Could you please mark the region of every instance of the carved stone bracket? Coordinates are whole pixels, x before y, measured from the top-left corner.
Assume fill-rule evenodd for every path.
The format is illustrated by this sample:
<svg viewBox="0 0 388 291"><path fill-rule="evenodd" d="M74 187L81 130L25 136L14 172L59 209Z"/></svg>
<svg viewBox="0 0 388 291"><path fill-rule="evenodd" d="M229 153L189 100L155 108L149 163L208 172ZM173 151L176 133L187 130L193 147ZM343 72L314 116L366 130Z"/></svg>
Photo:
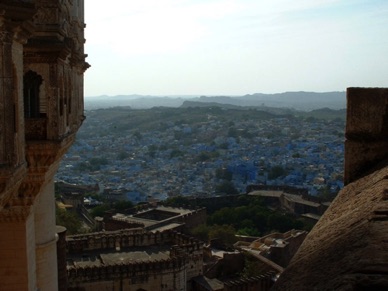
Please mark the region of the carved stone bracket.
<svg viewBox="0 0 388 291"><path fill-rule="evenodd" d="M0 223L9 222L21 222L26 220L30 214L31 208L30 206L13 206L9 207L4 207L0 213Z"/></svg>
<svg viewBox="0 0 388 291"><path fill-rule="evenodd" d="M33 180L29 177L24 181L23 182L19 188L18 193L18 195L13 198L10 202L10 204L15 205L24 206L28 206L33 204L35 198L39 193L41 189L45 182L43 178L45 177L43 175L35 178L35 181Z"/></svg>
<svg viewBox="0 0 388 291"><path fill-rule="evenodd" d="M75 135L72 135L61 141L50 141L28 142L26 149L26 157L28 164L28 174L21 184L18 191L18 195L10 202L19 205L31 205L43 186L48 181L54 176L60 161L62 157L74 141Z"/></svg>
<svg viewBox="0 0 388 291"><path fill-rule="evenodd" d="M32 20L33 16L36 12L35 8L33 3L29 3L26 1L0 1L0 39L4 42L10 42L14 39L20 43L25 44L30 36L31 37L34 27Z"/></svg>
<svg viewBox="0 0 388 291"><path fill-rule="evenodd" d="M17 195L18 188L19 188L22 182L27 175L27 171L26 164L21 164L18 168L14 168L0 169L0 206L2 207L6 205L11 199Z"/></svg>

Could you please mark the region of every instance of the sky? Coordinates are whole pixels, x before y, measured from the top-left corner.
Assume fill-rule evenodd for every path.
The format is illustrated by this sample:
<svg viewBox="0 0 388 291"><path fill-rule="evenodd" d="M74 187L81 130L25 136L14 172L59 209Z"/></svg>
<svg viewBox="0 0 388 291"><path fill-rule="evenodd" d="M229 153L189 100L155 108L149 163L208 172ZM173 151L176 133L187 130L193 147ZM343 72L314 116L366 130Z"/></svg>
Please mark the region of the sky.
<svg viewBox="0 0 388 291"><path fill-rule="evenodd" d="M85 0L85 52L91 67L85 72L85 96L116 95L129 95L134 94L163 96L196 95L241 95L257 93L279 93L289 91L313 91L318 92L345 91L347 87L388 87L388 0L382 0L162 0L111 0L108 8L106 0Z"/></svg>

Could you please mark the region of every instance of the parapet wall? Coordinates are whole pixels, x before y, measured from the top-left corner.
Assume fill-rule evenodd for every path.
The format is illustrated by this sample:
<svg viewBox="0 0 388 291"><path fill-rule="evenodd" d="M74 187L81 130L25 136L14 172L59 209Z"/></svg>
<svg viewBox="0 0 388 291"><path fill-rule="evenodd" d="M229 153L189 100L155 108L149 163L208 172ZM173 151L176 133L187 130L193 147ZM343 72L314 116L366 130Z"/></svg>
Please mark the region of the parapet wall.
<svg viewBox="0 0 388 291"><path fill-rule="evenodd" d="M251 277L245 278L241 278L236 280L232 280L225 282L224 283L224 291L234 291L247 290L264 291L268 291L272 287L274 283L273 278L275 275L271 271L260 276Z"/></svg>
<svg viewBox="0 0 388 291"><path fill-rule="evenodd" d="M253 191L263 190L270 191L282 191L286 193L298 195L302 195L308 197L309 197L308 193L308 189L302 188L298 188L286 185L257 185L251 184L246 187L246 194L247 194Z"/></svg>
<svg viewBox="0 0 388 291"><path fill-rule="evenodd" d="M140 229L134 230L126 230L107 232L101 232L83 235L68 236L67 241L67 246L69 254L77 253L81 253L89 251L115 250L118 248L124 248L138 246L149 246L169 243L173 245L177 245L190 251L198 250L202 250L202 242L192 237L181 234L171 230L167 230L162 232L157 232L153 233L144 231Z"/></svg>
<svg viewBox="0 0 388 291"><path fill-rule="evenodd" d="M344 181L345 185L358 179L368 174L370 170L383 161L388 159L388 88L347 88L347 120L346 125L345 160Z"/></svg>
<svg viewBox="0 0 388 291"><path fill-rule="evenodd" d="M143 228L144 228L144 224L136 221L130 221L126 219L122 219L116 218L106 217L108 218L104 218L103 227L104 230L109 231L115 231L124 229Z"/></svg>
<svg viewBox="0 0 388 291"><path fill-rule="evenodd" d="M176 272L184 269L186 264L185 258L181 257L175 257L164 260L158 260L143 262L132 262L118 263L114 265L94 266L85 266L81 267L77 266L69 267L67 271L69 283L73 285L77 282L81 282L83 283L93 281L108 281L123 278L143 276L147 278L157 274L160 273Z"/></svg>
<svg viewBox="0 0 388 291"><path fill-rule="evenodd" d="M92 234L72 236L67 239L68 252L71 254L83 254L88 251L95 252L101 251L104 252L109 251L116 252L124 248L137 247L144 247L156 245L170 245L169 257L162 259L150 258L149 260L133 261L119 261L98 266L92 264L84 265L86 264L68 266L67 271L69 283L69 287L82 286L90 290L94 288L108 290L107 288L113 288L113 284L120 282L126 286L123 290L136 290L145 286L150 290L158 290L160 287L157 282L170 282L165 286L174 286L172 290L182 290L188 280L202 274L203 256L203 243L192 237L170 230L153 233L144 232L144 230L140 229L138 230L125 230L110 232L101 232Z"/></svg>

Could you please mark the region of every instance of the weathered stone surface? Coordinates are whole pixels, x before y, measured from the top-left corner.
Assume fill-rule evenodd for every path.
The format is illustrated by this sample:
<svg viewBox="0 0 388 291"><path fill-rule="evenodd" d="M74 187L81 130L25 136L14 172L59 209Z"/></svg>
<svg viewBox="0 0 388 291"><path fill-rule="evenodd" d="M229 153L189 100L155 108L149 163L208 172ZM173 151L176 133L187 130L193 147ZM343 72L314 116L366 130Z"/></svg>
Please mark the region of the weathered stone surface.
<svg viewBox="0 0 388 291"><path fill-rule="evenodd" d="M345 185L369 173L370 169L383 160L388 158L388 88L347 88L347 113L345 159L345 168L344 179Z"/></svg>
<svg viewBox="0 0 388 291"><path fill-rule="evenodd" d="M346 136L348 139L375 140L388 140L388 88L347 88L347 113Z"/></svg>
<svg viewBox="0 0 388 291"><path fill-rule="evenodd" d="M349 185L343 189L330 207L308 236L297 253L289 266L280 277L273 290L368 290L386 290L388 285L388 167L387 166Z"/></svg>
<svg viewBox="0 0 388 291"><path fill-rule="evenodd" d="M367 174L376 167L376 165L388 158L388 141L371 141L369 142L365 141L345 140L345 174L344 176L345 184L347 184L358 179Z"/></svg>
<svg viewBox="0 0 388 291"><path fill-rule="evenodd" d="M2 237L0 241L0 290L58 290L56 266L55 217L53 178L62 156L72 143L84 117L83 112L83 74L89 65L85 62L84 45L83 0L75 1L48 0L44 1L31 0L27 1L1 0L0 5L0 176L0 229ZM27 78L29 71L39 76L39 80ZM58 113L60 105L73 105Z"/></svg>

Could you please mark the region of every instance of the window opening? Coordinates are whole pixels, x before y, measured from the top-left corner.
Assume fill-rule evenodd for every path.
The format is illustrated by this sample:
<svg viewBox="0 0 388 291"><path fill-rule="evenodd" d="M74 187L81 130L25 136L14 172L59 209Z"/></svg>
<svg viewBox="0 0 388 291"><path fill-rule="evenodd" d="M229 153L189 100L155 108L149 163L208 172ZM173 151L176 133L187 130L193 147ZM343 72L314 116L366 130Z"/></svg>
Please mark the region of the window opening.
<svg viewBox="0 0 388 291"><path fill-rule="evenodd" d="M23 81L24 89L23 87L24 103L24 114L26 118L40 118L39 101L39 96L40 86L42 83L42 77L36 73L32 71L28 71L25 75Z"/></svg>

